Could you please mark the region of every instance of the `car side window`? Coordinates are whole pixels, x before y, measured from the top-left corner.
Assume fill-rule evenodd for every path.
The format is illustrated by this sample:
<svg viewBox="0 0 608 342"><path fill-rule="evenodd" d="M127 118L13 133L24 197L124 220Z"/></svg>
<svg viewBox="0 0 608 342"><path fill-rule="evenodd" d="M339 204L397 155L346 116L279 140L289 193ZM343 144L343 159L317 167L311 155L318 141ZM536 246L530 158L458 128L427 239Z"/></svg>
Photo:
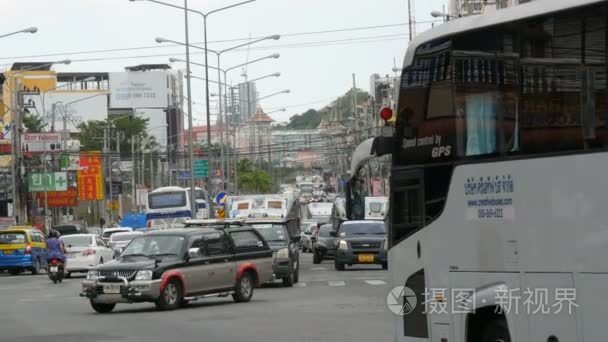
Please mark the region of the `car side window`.
<svg viewBox="0 0 608 342"><path fill-rule="evenodd" d="M36 233L32 233L30 236L31 241L33 242L40 243L38 242L43 242L40 238L38 234Z"/></svg>
<svg viewBox="0 0 608 342"><path fill-rule="evenodd" d="M224 255L229 254L229 247L225 238L222 234L213 234L210 236L205 236L205 256L211 256Z"/></svg>
<svg viewBox="0 0 608 342"><path fill-rule="evenodd" d="M199 253L197 257L203 257L201 256L205 255L205 243L204 239L202 235L198 236L197 236L194 238L190 248L199 248Z"/></svg>
<svg viewBox="0 0 608 342"><path fill-rule="evenodd" d="M98 246L107 247L105 243L98 237L96 239L96 243Z"/></svg>
<svg viewBox="0 0 608 342"><path fill-rule="evenodd" d="M239 232L232 232L231 236L237 251L256 251L264 248L264 243L254 232L250 231L241 231Z"/></svg>

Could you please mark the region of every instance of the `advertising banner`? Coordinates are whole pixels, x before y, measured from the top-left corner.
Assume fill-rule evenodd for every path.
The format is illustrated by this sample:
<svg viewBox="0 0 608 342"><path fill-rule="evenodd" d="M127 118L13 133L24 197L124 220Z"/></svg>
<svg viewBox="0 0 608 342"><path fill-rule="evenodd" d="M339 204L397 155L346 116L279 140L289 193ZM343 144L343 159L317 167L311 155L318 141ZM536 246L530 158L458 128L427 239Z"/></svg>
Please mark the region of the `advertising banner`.
<svg viewBox="0 0 608 342"><path fill-rule="evenodd" d="M61 133L22 133L21 148L22 153L39 153L43 152L50 153L57 153L62 151L66 146L62 146L62 137Z"/></svg>
<svg viewBox="0 0 608 342"><path fill-rule="evenodd" d="M168 78L166 72L119 72L109 74L110 100L110 108L168 108Z"/></svg>
<svg viewBox="0 0 608 342"><path fill-rule="evenodd" d="M54 208L59 207L76 207L78 204L78 189L74 187L70 187L65 191L58 192L52 191L47 193L48 195L48 207ZM39 203L43 205L45 201L45 192L38 192L37 196Z"/></svg>
<svg viewBox="0 0 608 342"><path fill-rule="evenodd" d="M104 200L102 157L100 152L88 152L86 153L82 153L80 157L80 169L78 172L78 196L80 200Z"/></svg>

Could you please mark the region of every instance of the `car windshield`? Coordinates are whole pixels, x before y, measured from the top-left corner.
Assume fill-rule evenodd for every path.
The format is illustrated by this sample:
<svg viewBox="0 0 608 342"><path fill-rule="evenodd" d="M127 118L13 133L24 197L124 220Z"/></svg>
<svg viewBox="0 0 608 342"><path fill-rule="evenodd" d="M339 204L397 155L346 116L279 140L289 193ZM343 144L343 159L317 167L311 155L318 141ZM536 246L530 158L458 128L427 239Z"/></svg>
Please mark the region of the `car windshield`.
<svg viewBox="0 0 608 342"><path fill-rule="evenodd" d="M90 236L65 236L67 237L62 237L61 239L64 243L64 245L69 246L88 246L92 245L92 237Z"/></svg>
<svg viewBox="0 0 608 342"><path fill-rule="evenodd" d="M26 242L26 236L24 233L18 232L0 232L0 244L21 244Z"/></svg>
<svg viewBox="0 0 608 342"><path fill-rule="evenodd" d="M183 236L165 235L150 235L146 236L141 236L134 239L131 242L125 249L122 254L123 257L136 256L149 256L147 257L166 255L179 255L183 251L185 238Z"/></svg>
<svg viewBox="0 0 608 342"><path fill-rule="evenodd" d="M333 230L333 226L331 225L322 225L319 231L319 237L331 237L330 232L334 231Z"/></svg>
<svg viewBox="0 0 608 342"><path fill-rule="evenodd" d="M254 224L253 226L264 238L268 242L286 242L288 238L285 227L284 225L276 224Z"/></svg>
<svg viewBox="0 0 608 342"><path fill-rule="evenodd" d="M121 242L130 241L134 239L134 238L143 235L140 233L121 233L119 234L114 234L110 237L110 241L113 242Z"/></svg>
<svg viewBox="0 0 608 342"><path fill-rule="evenodd" d="M77 226L67 225L63 226L57 226L52 228L52 229L57 231L62 235L66 235L82 233L78 228Z"/></svg>
<svg viewBox="0 0 608 342"><path fill-rule="evenodd" d="M340 235L341 237L361 235L382 235L386 234L386 228L384 222L347 222L342 225L340 229Z"/></svg>
<svg viewBox="0 0 608 342"><path fill-rule="evenodd" d="M107 231L103 233L102 237L105 238L109 238L114 234L116 233L129 232L128 230L117 230L113 231Z"/></svg>
<svg viewBox="0 0 608 342"><path fill-rule="evenodd" d="M383 205L382 203L378 202L373 202L371 203L370 204L370 211L373 213L379 213L382 211Z"/></svg>

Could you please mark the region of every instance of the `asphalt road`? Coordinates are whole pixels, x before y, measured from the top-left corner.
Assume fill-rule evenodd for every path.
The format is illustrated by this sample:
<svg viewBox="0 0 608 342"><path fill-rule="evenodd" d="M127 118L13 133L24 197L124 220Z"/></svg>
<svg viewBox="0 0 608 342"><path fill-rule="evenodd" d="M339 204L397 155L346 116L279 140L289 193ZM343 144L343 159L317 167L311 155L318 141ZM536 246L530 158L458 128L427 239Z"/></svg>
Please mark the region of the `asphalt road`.
<svg viewBox="0 0 608 342"><path fill-rule="evenodd" d="M301 254L300 282L292 288L284 288L278 283L256 290L250 303L236 304L231 297L198 301L176 311L162 312L156 311L153 304L118 305L113 313L105 315L95 314L86 300L78 297L81 279L68 279L62 284L53 285L45 275L34 276L27 274L16 276L0 275L0 342L53 341L70 342L80 341L93 342L118 341L150 342L159 341L181 342L190 341L204 342L307 341L331 342L350 341L393 341L392 315L386 306L386 297L389 290L388 273L375 266L352 267L342 272L335 271L331 261L326 261L320 265L313 265L311 254Z"/></svg>

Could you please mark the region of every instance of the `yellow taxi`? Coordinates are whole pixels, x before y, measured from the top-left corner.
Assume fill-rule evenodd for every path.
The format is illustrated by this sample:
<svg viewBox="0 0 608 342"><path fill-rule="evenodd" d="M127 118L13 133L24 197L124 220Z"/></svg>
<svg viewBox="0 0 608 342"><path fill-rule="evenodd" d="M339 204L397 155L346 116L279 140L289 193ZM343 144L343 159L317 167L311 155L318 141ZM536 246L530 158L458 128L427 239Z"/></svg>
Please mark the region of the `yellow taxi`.
<svg viewBox="0 0 608 342"><path fill-rule="evenodd" d="M30 226L12 226L6 230L0 231L0 271L6 270L12 275L16 275L24 271L29 271L33 274L37 274L46 267L46 251L47 249L45 236L37 229Z"/></svg>

